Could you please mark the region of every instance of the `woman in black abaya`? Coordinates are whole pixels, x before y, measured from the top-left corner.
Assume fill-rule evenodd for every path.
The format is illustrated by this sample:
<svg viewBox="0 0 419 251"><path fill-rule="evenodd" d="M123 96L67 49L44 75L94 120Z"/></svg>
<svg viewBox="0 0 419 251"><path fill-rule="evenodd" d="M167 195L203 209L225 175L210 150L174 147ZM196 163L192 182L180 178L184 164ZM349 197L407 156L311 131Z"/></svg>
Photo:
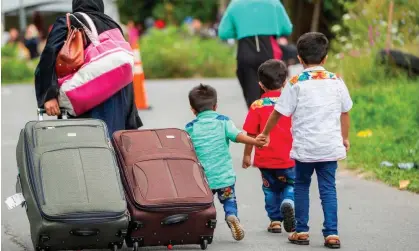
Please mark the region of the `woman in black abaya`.
<svg viewBox="0 0 419 251"><path fill-rule="evenodd" d="M57 98L59 93L57 77L55 70L56 57L63 46L67 35L67 26L65 17L60 17L55 22L47 40L45 48L41 55L40 61L35 72L35 85L38 107L46 109L48 115L53 116L61 115ZM110 136L117 130L132 129L136 129L142 126L142 122L138 114L135 104L133 86L131 83L104 102L83 115L78 116L78 118L90 118L101 119L107 124ZM123 31L118 24L108 16L104 14L104 5L103 0L73 0L72 5L73 13L82 12L88 15L93 21L99 34L105 31L117 28ZM74 14L87 26L87 22L78 14ZM81 28L79 24L73 19L71 24L76 27ZM89 40L86 46L90 44Z"/></svg>

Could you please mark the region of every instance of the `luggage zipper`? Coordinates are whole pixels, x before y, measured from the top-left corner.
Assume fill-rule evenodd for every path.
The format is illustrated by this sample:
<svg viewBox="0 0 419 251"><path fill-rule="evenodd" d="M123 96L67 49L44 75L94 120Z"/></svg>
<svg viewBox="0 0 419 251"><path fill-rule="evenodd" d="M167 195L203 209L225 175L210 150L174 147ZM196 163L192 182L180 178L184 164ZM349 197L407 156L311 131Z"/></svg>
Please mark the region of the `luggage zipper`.
<svg viewBox="0 0 419 251"><path fill-rule="evenodd" d="M139 205L135 200L136 199L132 199L130 194L128 194L127 199L137 208L141 210L155 212L164 212L168 210L169 209L174 210L178 210L187 209L187 211L192 212L190 211L205 209L211 206L214 203L203 203L200 205L188 206L187 204L179 206L160 205L154 206L147 206L147 207Z"/></svg>
<svg viewBox="0 0 419 251"><path fill-rule="evenodd" d="M128 211L114 213L102 212L91 213L75 214L70 215L66 216L51 216L44 213L39 203L38 196L38 188L36 185L32 168L33 160L32 156L26 146L24 146L26 154L29 158L30 164L27 163L27 168L29 172L30 179L29 182L34 192L35 199L36 205L42 217L48 220L65 222L82 221L88 219L93 222L107 221L107 220L120 218L122 215L126 215ZM91 215L98 216L96 218ZM24 141L28 144L27 140ZM43 198L43 193L41 193L41 194ZM26 134L25 137L26 139Z"/></svg>
<svg viewBox="0 0 419 251"><path fill-rule="evenodd" d="M183 205L179 206L159 205L155 206L149 206L145 207L140 205L132 198L130 193L128 193L126 197L127 200L133 205L137 208L141 210L153 212L164 212L168 210L169 209L175 209L177 210L188 209L189 212L196 210L206 209L206 208L210 207L213 203L214 202L208 203L203 203L199 205L194 204L194 206ZM123 185L124 187L129 186L126 188L128 192L130 188L127 180L126 179L124 172L123 174L123 178L125 181Z"/></svg>
<svg viewBox="0 0 419 251"><path fill-rule="evenodd" d="M94 125L58 125L54 126L45 126L41 128L44 129L57 128L70 127L90 127L99 128L102 126ZM36 129L33 129L32 138L34 148L35 147L37 146L35 137L35 133ZM106 130L104 130L105 132L105 141L107 142L109 139L107 134L106 136ZM105 127L104 127L105 129L107 128Z"/></svg>
<svg viewBox="0 0 419 251"><path fill-rule="evenodd" d="M162 205L156 206L149 206L145 207L137 204L136 202L135 204L137 208L145 211L160 212L165 212L169 210L172 211L172 210L179 211L183 210L192 211L205 209L211 206L214 203L210 203L200 206L191 206L186 205L178 206L166 206Z"/></svg>

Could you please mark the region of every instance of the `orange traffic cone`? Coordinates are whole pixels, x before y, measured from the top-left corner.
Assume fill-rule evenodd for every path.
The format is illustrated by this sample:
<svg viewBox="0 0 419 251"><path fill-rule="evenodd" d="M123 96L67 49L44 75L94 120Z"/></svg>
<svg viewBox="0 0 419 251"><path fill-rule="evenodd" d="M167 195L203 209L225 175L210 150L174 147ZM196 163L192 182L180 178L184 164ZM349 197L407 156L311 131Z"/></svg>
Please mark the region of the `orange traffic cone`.
<svg viewBox="0 0 419 251"><path fill-rule="evenodd" d="M136 106L138 110L150 109L150 106L148 104L147 95L145 85L145 78L141 60L140 49L138 43L135 43L131 45L133 50L135 60L134 65L134 74L133 81L134 95Z"/></svg>

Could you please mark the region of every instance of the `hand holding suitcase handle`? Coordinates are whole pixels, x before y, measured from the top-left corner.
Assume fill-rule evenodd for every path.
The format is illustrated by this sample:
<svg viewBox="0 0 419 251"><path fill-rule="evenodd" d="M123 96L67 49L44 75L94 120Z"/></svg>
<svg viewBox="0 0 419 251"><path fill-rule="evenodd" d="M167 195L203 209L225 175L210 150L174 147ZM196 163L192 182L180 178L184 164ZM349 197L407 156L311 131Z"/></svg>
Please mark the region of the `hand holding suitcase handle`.
<svg viewBox="0 0 419 251"><path fill-rule="evenodd" d="M46 109L42 108L38 108L37 111L38 116L38 120L41 121L43 120L43 116L46 112ZM68 119L68 117L67 110L62 108L60 108L61 113L62 114L58 116L58 119Z"/></svg>
<svg viewBox="0 0 419 251"><path fill-rule="evenodd" d="M73 229L75 230L71 230L70 233L72 235L83 237L94 236L99 234L99 230L97 229Z"/></svg>
<svg viewBox="0 0 419 251"><path fill-rule="evenodd" d="M174 215L164 218L161 223L163 225L170 225L179 224L187 221L188 219L188 215L186 214L176 214L178 215Z"/></svg>

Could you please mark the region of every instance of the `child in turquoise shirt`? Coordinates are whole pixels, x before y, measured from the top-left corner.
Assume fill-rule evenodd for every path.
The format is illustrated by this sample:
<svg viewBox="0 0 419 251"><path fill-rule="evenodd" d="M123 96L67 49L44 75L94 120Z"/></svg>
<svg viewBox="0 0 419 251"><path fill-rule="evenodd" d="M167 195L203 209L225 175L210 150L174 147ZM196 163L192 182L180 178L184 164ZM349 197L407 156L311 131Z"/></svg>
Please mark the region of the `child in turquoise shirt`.
<svg viewBox="0 0 419 251"><path fill-rule="evenodd" d="M189 98L192 112L198 117L186 125L186 130L189 134L191 138L199 160L203 166L212 192L217 195L220 202L224 207L226 221L231 230L234 239L238 241L244 239L244 230L239 221L235 191L235 186L236 176L234 171L232 158L229 149L229 141L240 143L262 146L257 143L255 139L247 136L237 129L233 122L227 117L216 112L217 104L217 95L216 91L213 87L201 84L190 91Z"/></svg>

